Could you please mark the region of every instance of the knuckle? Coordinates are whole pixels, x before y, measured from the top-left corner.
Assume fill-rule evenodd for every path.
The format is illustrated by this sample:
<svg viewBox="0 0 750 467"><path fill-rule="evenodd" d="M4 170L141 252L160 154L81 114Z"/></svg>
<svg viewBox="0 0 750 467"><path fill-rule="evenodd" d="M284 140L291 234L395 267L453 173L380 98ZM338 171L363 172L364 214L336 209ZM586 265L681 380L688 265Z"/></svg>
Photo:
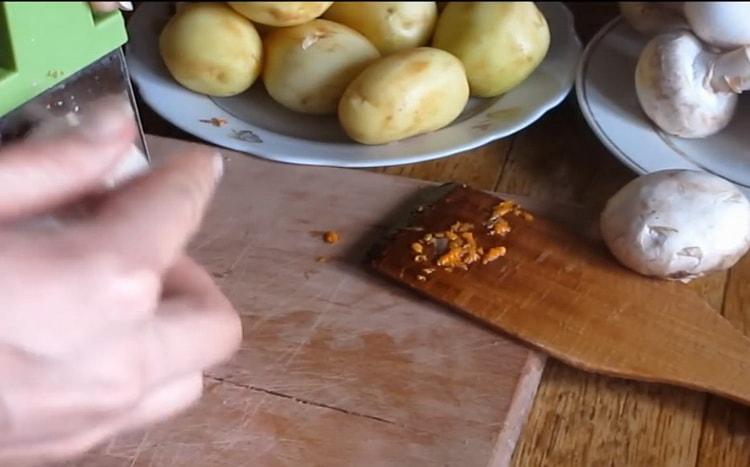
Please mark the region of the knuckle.
<svg viewBox="0 0 750 467"><path fill-rule="evenodd" d="M105 248L88 248L76 256L81 263L82 277L85 277L94 294L98 296L110 307L116 312L125 309L152 307L157 300L161 287L161 281L159 276L153 269L143 266L136 259L136 255L124 255Z"/></svg>
<svg viewBox="0 0 750 467"><path fill-rule="evenodd" d="M182 177L174 182L175 195L181 200L184 212L188 219L193 220L198 219L201 215L206 196L206 190L202 182L196 174L188 177Z"/></svg>

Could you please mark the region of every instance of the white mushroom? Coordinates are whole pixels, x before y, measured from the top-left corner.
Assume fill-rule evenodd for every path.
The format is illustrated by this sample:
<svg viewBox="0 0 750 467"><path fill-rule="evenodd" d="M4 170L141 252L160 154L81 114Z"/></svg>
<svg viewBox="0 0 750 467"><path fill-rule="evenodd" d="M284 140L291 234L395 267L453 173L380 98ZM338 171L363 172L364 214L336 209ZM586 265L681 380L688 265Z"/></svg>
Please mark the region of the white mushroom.
<svg viewBox="0 0 750 467"><path fill-rule="evenodd" d="M747 26L750 22L750 2L618 2L622 17L630 26L641 34L652 35L684 29L688 29L706 43L722 49L731 49L750 44L750 30Z"/></svg>
<svg viewBox="0 0 750 467"><path fill-rule="evenodd" d="M611 252L622 264L644 275L687 281L710 272L726 269L734 265L750 248L750 202L735 185L719 177L703 172L687 170L667 170L644 175L628 183L608 201L600 220L601 233Z"/></svg>
<svg viewBox="0 0 750 467"><path fill-rule="evenodd" d="M635 80L637 95L642 108L648 117L665 132L685 138L700 138L716 133L725 127L733 116L737 101L737 94L750 87L750 63L749 48L742 48L723 54L715 54L705 49L703 43L687 30L659 35L653 38L642 51L636 67Z"/></svg>
<svg viewBox="0 0 750 467"><path fill-rule="evenodd" d="M703 41L720 48L729 49L750 45L750 2L684 2L683 13L693 32Z"/></svg>
<svg viewBox="0 0 750 467"><path fill-rule="evenodd" d="M682 29L687 29L688 27L682 12L682 2L618 2L621 15L630 26L641 34L651 35L661 33Z"/></svg>

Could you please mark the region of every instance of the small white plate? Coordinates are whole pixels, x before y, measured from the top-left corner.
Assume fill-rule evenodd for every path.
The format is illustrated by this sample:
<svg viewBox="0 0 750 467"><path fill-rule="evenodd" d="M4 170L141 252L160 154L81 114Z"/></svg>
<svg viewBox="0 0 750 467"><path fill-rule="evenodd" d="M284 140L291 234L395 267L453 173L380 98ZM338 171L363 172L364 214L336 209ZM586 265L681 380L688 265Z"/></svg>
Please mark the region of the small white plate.
<svg viewBox="0 0 750 467"><path fill-rule="evenodd" d="M247 93L229 98L212 98L192 92L178 85L169 75L161 60L158 50L158 36L169 15L168 2L143 2L130 19L128 27L130 39L127 49L127 59L132 77L144 101L166 120L192 135L220 146L282 162L343 167L367 167L406 164L439 158L474 148L517 132L532 123L563 100L572 87L582 47L576 35L571 13L560 2L544 2L537 4L548 21L551 33L551 47L544 61L527 80L504 96L491 99L472 99L460 117L449 126L434 132L385 145L369 146L355 143L344 134L335 116L325 117L304 115L287 110L270 99L259 80ZM227 123L217 127L208 122L213 118L224 119Z"/></svg>
<svg viewBox="0 0 750 467"><path fill-rule="evenodd" d="M701 139L684 139L667 134L657 128L642 111L636 95L634 77L638 56L648 40L634 31L621 18L616 18L599 31L587 46L578 69L576 88L577 97L583 113L589 125L606 147L634 171L641 174L667 169L688 169L701 170L718 175L734 183L750 195L750 102L746 96L741 96L737 112L729 126L716 135Z"/></svg>

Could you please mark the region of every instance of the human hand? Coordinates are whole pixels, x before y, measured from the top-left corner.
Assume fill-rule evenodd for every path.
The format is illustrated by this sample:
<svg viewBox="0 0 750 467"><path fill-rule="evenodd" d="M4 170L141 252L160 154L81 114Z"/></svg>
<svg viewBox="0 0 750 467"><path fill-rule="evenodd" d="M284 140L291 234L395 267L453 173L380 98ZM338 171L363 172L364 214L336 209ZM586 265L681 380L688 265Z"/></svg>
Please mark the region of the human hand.
<svg viewBox="0 0 750 467"><path fill-rule="evenodd" d="M203 370L228 358L240 344L242 328L237 315L206 272L185 256L185 246L198 227L221 171L221 159L196 146L168 163L107 192L107 175L119 165L136 132L126 106L109 107L82 118L81 125L52 140L29 140L0 148L0 466L62 459L83 452L113 434L165 418L194 402L201 394ZM52 225L24 222L30 218L64 211L86 198L89 214Z"/></svg>
<svg viewBox="0 0 750 467"><path fill-rule="evenodd" d="M132 11L133 7L132 2L126 1L121 1L119 2L89 2L91 7L95 12L99 12L104 13L114 11L120 9L127 11Z"/></svg>

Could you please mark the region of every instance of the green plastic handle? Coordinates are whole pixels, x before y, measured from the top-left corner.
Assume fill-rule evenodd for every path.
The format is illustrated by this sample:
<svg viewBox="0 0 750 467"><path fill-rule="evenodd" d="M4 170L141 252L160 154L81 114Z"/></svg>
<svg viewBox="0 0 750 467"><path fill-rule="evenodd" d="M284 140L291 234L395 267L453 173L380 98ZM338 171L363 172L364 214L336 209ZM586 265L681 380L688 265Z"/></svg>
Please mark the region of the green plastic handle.
<svg viewBox="0 0 750 467"><path fill-rule="evenodd" d="M8 1L0 3L0 117L62 82L72 75L124 44L128 40L123 18L119 12L101 14L92 12L88 2L53 2Z"/></svg>

